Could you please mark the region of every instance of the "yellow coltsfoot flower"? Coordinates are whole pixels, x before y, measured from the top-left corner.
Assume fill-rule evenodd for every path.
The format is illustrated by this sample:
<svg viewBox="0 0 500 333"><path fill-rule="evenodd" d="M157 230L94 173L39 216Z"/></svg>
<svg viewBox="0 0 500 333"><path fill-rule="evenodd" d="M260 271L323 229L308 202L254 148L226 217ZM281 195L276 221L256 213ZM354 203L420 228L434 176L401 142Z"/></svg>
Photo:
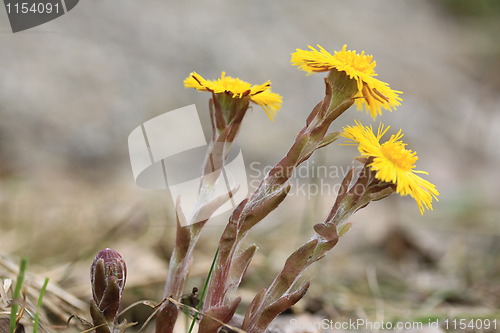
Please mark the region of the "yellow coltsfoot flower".
<svg viewBox="0 0 500 333"><path fill-rule="evenodd" d="M292 64L309 73L331 71L345 72L349 78L356 81L358 90L354 97L356 105L359 110L366 109L373 119L382 114L382 108L386 109L390 111L400 105L401 98L399 96L402 92L391 89L388 84L375 78L376 74L375 69L376 63L371 55L365 55L364 51L359 54L356 51L348 50L345 44L341 51L335 51L333 55L317 44L318 50L309 45L309 50L304 50L298 49L292 54L291 59Z"/></svg>
<svg viewBox="0 0 500 333"><path fill-rule="evenodd" d="M271 82L268 81L260 85L253 85L238 78L227 76L225 72L222 72L220 78L216 80L206 80L200 75L193 71L184 81L185 87L194 88L200 91L208 91L217 94L224 94L234 99L242 99L248 97L250 101L260 106L271 120L273 120L277 112L281 108L282 102L282 97L278 94L271 92Z"/></svg>
<svg viewBox="0 0 500 333"><path fill-rule="evenodd" d="M386 133L390 126L385 127L382 123L375 134L371 126L363 126L360 122L356 121L356 125L344 127L342 135L353 141L347 144L357 145L359 151L363 157L368 157L374 160L368 165L370 169L376 172L375 177L380 180L386 182L391 183L396 185L396 192L403 196L410 195L417 203L422 215L426 209L432 210L432 202L439 194L435 185L417 175L417 174L429 174L423 171L414 171L415 163L418 159L416 152L406 149L406 144L400 140L403 136L401 129L381 145L380 140Z"/></svg>

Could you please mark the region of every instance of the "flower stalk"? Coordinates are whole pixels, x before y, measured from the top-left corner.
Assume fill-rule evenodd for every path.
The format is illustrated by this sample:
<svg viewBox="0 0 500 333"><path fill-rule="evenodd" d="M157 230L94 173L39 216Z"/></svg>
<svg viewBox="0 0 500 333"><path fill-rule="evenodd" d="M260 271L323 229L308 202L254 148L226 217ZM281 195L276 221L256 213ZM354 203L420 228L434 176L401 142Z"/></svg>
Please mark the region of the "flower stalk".
<svg viewBox="0 0 500 333"><path fill-rule="evenodd" d="M186 86L213 93L209 103L209 107L212 126L212 135L204 163L198 196L196 200L195 211L192 216L185 217L178 202L176 209L177 226L175 246L169 262L169 268L164 290L163 299L170 297L178 301L181 299L190 264L193 258L193 252L203 228L213 213L229 199L237 189L232 189L229 194L214 198L215 185L221 176L222 169L233 144L239 132L242 122L251 102L261 105L266 110L276 112L281 104L281 96L270 92L270 82L257 86L253 86L241 80L226 76L224 71L218 81L209 81L204 79L194 71L185 81ZM170 302L164 302L156 318L156 333L172 333L178 314L178 308ZM253 95L261 95L257 100ZM268 98L262 100L262 95Z"/></svg>
<svg viewBox="0 0 500 333"><path fill-rule="evenodd" d="M315 233L312 238L292 254L286 261L283 268L268 288L264 289L254 298L249 307L241 328L250 333L264 332L275 317L290 307L303 296L308 286L308 282L294 291L294 287L308 267L315 262L323 258L336 244L345 231L338 233L346 224L347 219L358 210L366 206L372 201L380 200L394 192L394 185L381 182L374 177L374 173L365 164L354 185L350 186L353 176L353 169L348 173L343 181L335 203L329 214L322 223L314 225ZM295 295L302 295L300 298Z"/></svg>
<svg viewBox="0 0 500 333"><path fill-rule="evenodd" d="M357 92L356 82L341 72L332 72L325 80L325 97L313 110L309 116L304 127L297 136L294 143L284 158L279 161L276 166L271 169L251 196L240 204L233 213L219 241L219 255L209 283L209 293L204 303L203 311L211 316L223 321L223 319L216 316L218 311L227 307L226 299L231 291L238 286L231 282L230 275L233 266L240 261L237 255L241 243L250 229L258 223L279 205L287 196L289 189L287 182L292 176L297 167L306 160L318 149L330 144L338 137L338 133L326 136L331 123L354 103L353 97Z"/></svg>

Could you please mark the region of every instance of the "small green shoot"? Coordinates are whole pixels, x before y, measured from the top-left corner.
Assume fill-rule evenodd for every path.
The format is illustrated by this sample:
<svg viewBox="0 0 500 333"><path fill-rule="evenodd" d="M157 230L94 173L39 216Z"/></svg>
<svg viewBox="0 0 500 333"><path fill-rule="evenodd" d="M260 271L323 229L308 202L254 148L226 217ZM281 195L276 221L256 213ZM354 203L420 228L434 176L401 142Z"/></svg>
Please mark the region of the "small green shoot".
<svg viewBox="0 0 500 333"><path fill-rule="evenodd" d="M40 294L38 299L37 308L34 321L33 333L37 333L38 328L39 324L39 316L42 305L42 301L49 281L49 278L45 278L44 284L43 285L40 291Z"/></svg>
<svg viewBox="0 0 500 333"><path fill-rule="evenodd" d="M195 313L193 317L193 319L189 328L188 333L192 333L195 323L198 317L199 312L204 298L206 293L209 281L215 265L216 260L218 256L219 248L217 248L206 280L204 284L203 289L200 296L200 299L196 308L197 311Z"/></svg>
<svg viewBox="0 0 500 333"><path fill-rule="evenodd" d="M24 280L27 263L27 257L23 257L21 260L20 268L13 295L13 302L11 308L10 321L9 332L14 333L16 328L17 320L17 315L18 307L17 300L20 298L21 294L22 287Z"/></svg>

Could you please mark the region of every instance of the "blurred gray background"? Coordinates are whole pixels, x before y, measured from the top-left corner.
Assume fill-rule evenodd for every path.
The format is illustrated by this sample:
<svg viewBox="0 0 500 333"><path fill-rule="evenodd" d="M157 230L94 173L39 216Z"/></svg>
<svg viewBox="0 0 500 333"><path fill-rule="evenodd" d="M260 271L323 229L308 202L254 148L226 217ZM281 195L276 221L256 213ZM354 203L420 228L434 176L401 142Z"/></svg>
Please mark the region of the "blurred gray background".
<svg viewBox="0 0 500 333"><path fill-rule="evenodd" d="M5 12L0 10L0 60L0 150L2 173L30 178L65 172L91 180L129 179L126 140L129 132L140 123L158 114L195 102L199 110L206 110L208 95L183 88L182 81L193 69L207 78L215 78L223 71L253 83L271 80L275 91L283 95L284 105L274 123L269 122L257 106L248 119L240 141L247 149L248 159L268 159L273 162L285 151L310 109L322 97L322 73L308 77L289 64L290 52L317 43L332 51L341 48L345 42L349 48L374 54L380 79L390 83L393 88L404 92L402 106L393 114L386 113L379 120L406 131L406 139L422 158L417 167L431 171L431 179L438 184L445 204L463 190L476 191L484 203L499 195L496 167L500 154L496 133L500 130L499 94L498 2L494 1L387 1L214 1L206 2L184 1L81 1L74 11L44 25L16 34L10 33ZM337 126L348 124L355 118L370 121L363 114L352 110Z"/></svg>
<svg viewBox="0 0 500 333"><path fill-rule="evenodd" d="M44 262L47 256L60 256L70 238L77 259L87 249L91 254L105 237L114 235L113 226L126 219L136 242L156 244L163 233L144 231L144 220L158 226L169 207L162 194L139 189L134 185L128 158L127 139L129 132L143 122L159 114L194 103L207 124L208 94L184 88L182 81L194 70L209 80L217 78L221 71L255 84L271 80L275 91L284 97L284 105L272 123L256 105L249 113L239 139L247 165L256 160L265 166L274 164L286 151L310 110L323 97L323 73L308 76L290 65L290 53L296 49L318 44L333 52L347 43L348 48L374 55L380 79L403 92L403 104L394 113L385 112L375 123L364 113L351 109L334 124L335 131L357 119L376 126L380 120L397 130L403 128L409 148L418 152L417 169L430 172L427 179L436 184L441 194L434 210L421 217L412 199L394 196L383 202L374 204L354 218L365 232L365 239L389 237L376 222L381 220L419 227L437 237L438 249L449 259L451 249L464 246L456 262L474 261L475 249L483 246L481 253L498 253L500 180L499 172L500 154L500 0L397 1L381 0L248 1L82 0L72 11L49 23L12 35L5 11L0 10L0 204L2 218L1 252L17 254L30 253ZM300 237L309 237L311 223L319 222L332 204L332 197L316 201L314 208L304 208L308 201L303 198L289 199L271 219L286 223L303 215L307 225ZM317 163L324 165L349 165L357 152L351 147L333 145L316 156ZM67 236L66 243L55 238L41 250L34 241L54 234ZM356 236L346 237L343 253L359 246ZM276 254L272 260L276 270L285 258L285 254ZM94 233L88 239L73 232L88 228ZM458 291L468 285L465 278L453 285ZM280 246L294 248L296 242L287 240ZM498 259L484 265L498 268ZM447 261L448 273L457 268ZM451 285L447 274L441 285ZM169 245L159 251L168 255ZM268 233L271 244L276 234ZM451 245L444 245L443 240L451 240Z"/></svg>

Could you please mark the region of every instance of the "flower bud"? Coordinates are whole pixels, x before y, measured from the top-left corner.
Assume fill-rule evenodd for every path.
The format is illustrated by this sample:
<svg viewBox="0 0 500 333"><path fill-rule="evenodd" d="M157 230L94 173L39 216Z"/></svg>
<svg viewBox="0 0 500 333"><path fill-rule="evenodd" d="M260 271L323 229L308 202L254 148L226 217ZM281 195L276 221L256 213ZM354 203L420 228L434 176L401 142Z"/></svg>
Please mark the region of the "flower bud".
<svg viewBox="0 0 500 333"><path fill-rule="evenodd" d="M96 256L91 267L91 281L94 303L101 314L108 323L115 323L126 279L127 272L125 262L119 253L111 249L107 248L100 251Z"/></svg>

